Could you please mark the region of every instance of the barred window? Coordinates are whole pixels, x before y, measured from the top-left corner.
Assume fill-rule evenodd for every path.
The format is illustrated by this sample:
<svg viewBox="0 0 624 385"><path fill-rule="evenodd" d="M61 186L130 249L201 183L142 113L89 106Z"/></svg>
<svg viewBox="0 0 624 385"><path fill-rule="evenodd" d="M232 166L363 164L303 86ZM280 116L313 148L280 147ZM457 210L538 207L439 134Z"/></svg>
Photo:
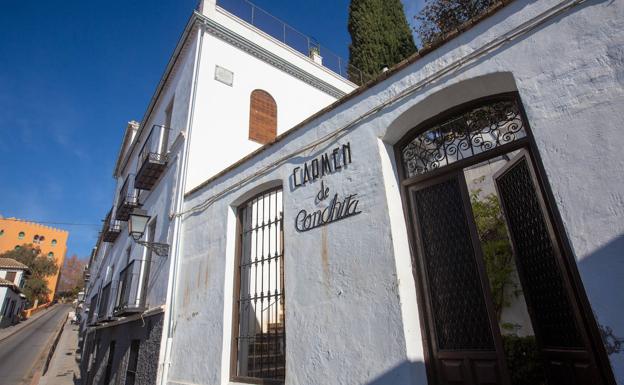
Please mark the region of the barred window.
<svg viewBox="0 0 624 385"><path fill-rule="evenodd" d="M140 340L136 339L132 340L129 354L125 380L125 385L134 385L135 383L138 365L138 361L140 344Z"/></svg>
<svg viewBox="0 0 624 385"><path fill-rule="evenodd" d="M251 94L250 101L249 139L262 144L268 144L275 140L277 133L277 106L275 101L269 93L263 90L255 90Z"/></svg>
<svg viewBox="0 0 624 385"><path fill-rule="evenodd" d="M285 376L285 340L284 304L283 235L282 191L280 187L263 193L246 202L239 210L239 221L237 271L235 283L237 304L235 312L235 325L233 347L232 372L236 378L262 379L269 382L283 383Z"/></svg>

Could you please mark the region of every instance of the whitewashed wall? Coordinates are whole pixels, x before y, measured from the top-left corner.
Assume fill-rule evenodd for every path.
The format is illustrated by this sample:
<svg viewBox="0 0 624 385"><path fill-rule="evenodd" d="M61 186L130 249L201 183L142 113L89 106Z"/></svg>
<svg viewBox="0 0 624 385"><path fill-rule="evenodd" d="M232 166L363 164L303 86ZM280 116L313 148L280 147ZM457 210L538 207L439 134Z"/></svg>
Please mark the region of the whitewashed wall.
<svg viewBox="0 0 624 385"><path fill-rule="evenodd" d="M521 96L589 298L599 324L611 327L616 335L624 338L623 267L624 238L623 155L624 137L619 126L624 116L624 7L621 1L586 1L548 19L506 43L456 66L454 71L435 77L455 62L558 5L571 2L518 0L472 29L360 95L349 100L187 198L187 209L198 205L261 168L352 121L410 87L417 87L415 92L358 123L349 133L332 143L290 158L284 165L237 188L201 210L184 217L184 233L171 368L169 378L170 384L228 384L233 290L236 206L254 193L281 182L284 188L287 362L286 384L393 384L426 383L420 329L406 233L391 147L411 127L455 105L483 96L517 90ZM339 195L358 193L362 214L306 233L295 232L293 219L300 208L313 208L319 182L293 191L288 178L293 168L340 143L351 142L354 163L324 180ZM624 384L624 352L609 356L618 384Z"/></svg>
<svg viewBox="0 0 624 385"><path fill-rule="evenodd" d="M239 48L208 32L204 31L194 116L186 191L195 187L261 146L256 142L249 140L250 95L253 90L262 89L271 94L277 105L277 133L281 134L317 111L335 101L336 97ZM346 94L354 89L354 85L325 68L314 63L305 57L224 11L214 10L208 14L212 20L235 34L241 39L245 39L269 51L277 57ZM231 87L215 79L216 65L234 73Z"/></svg>
<svg viewBox="0 0 624 385"><path fill-rule="evenodd" d="M164 87L154 102L154 109L142 126L142 130L135 139L136 144L128 147L131 152L122 156L128 162L122 163L115 191L112 204L116 209L120 191L127 175L136 172L139 152L153 125L165 125L165 109L174 100L168 144L170 153L167 166L160 179L151 191L141 191L140 200L143 209L157 221L155 242L167 243L171 244L170 223L169 215L174 209L172 205L174 200L180 165L180 154L184 140L181 132L187 129L190 106L191 86L197 40L191 32L190 37L182 48L180 56L173 68ZM131 247L131 259L146 260L146 249L133 241L128 235L127 222L121 222L121 233L114 243L102 242L90 270L92 275L88 295L86 299L87 304L93 295L111 279L118 280L119 274L126 266L126 249ZM146 303L148 307L157 307L165 304L167 292L170 259L152 254L152 263L150 269L150 277L147 289ZM106 271L114 267L107 277Z"/></svg>

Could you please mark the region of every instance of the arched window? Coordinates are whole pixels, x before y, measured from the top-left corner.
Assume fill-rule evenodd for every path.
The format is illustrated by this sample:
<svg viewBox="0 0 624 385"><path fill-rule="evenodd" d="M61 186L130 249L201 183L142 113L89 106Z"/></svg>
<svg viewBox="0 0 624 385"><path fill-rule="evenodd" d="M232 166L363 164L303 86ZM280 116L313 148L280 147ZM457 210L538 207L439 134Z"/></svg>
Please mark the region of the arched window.
<svg viewBox="0 0 624 385"><path fill-rule="evenodd" d="M252 91L250 99L249 139L262 144L268 144L275 140L277 133L277 106L275 101L269 93L260 89Z"/></svg>
<svg viewBox="0 0 624 385"><path fill-rule="evenodd" d="M25 232L21 231L23 232L19 232L18 237L18 239L23 239L25 236Z"/></svg>
<svg viewBox="0 0 624 385"><path fill-rule="evenodd" d="M35 235L33 238L33 243L37 244L38 242L39 244L40 240L39 235Z"/></svg>
<svg viewBox="0 0 624 385"><path fill-rule="evenodd" d="M3 236L4 234L4 229L0 229L0 236Z"/></svg>
<svg viewBox="0 0 624 385"><path fill-rule="evenodd" d="M49 257L47 258L54 258L54 253L53 252L49 252L47 256Z"/></svg>
<svg viewBox="0 0 624 385"><path fill-rule="evenodd" d="M57 240L55 239L54 239L51 241L51 245L54 246L57 244Z"/></svg>

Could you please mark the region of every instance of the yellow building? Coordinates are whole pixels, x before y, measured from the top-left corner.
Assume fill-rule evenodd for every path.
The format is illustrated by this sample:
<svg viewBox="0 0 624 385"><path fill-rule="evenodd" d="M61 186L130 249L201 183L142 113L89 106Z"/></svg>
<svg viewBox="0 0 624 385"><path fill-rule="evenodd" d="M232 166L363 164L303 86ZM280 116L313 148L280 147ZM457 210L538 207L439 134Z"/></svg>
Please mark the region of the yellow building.
<svg viewBox="0 0 624 385"><path fill-rule="evenodd" d="M54 259L58 269L56 274L47 278L47 282L50 292L48 300L51 301L54 297L57 287L61 268L63 264L67 249L68 231L54 228L43 225L14 218L0 218L0 253L12 250L26 244L31 244L41 250L41 254Z"/></svg>

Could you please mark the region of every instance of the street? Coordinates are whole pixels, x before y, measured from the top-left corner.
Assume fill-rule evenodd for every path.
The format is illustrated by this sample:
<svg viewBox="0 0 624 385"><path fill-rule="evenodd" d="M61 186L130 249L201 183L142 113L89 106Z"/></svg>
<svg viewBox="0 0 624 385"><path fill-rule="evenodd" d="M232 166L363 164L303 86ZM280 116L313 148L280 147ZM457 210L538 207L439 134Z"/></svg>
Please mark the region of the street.
<svg viewBox="0 0 624 385"><path fill-rule="evenodd" d="M0 385L12 385L29 384L35 365L42 365L43 361L39 360L47 343L54 332L56 331L60 321L66 316L71 307L68 303L63 305L55 305L45 314L38 318L27 322L32 322L32 324L28 325L11 336L0 342Z"/></svg>

